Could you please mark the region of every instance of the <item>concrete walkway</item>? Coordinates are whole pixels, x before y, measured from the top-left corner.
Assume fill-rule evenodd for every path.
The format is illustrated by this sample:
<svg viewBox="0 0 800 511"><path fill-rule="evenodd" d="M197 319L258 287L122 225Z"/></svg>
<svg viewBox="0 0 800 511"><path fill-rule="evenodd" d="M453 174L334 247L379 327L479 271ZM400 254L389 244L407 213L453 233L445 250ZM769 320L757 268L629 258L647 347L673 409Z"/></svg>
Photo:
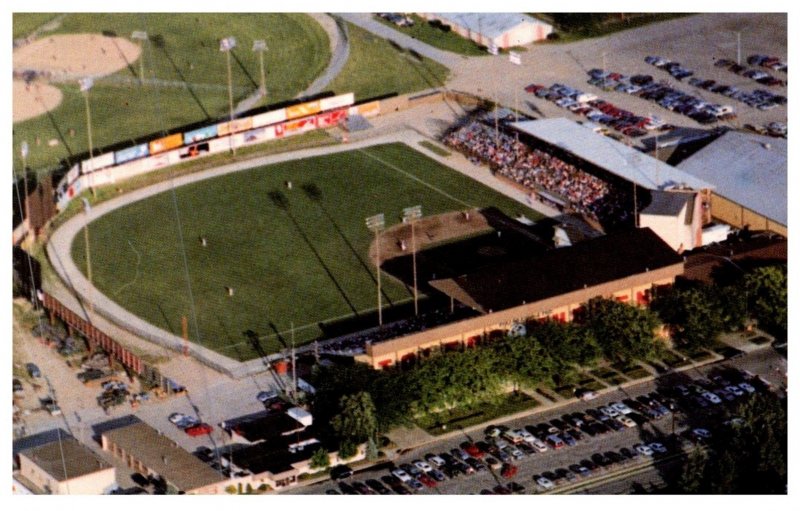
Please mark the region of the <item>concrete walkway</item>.
<svg viewBox="0 0 800 511"><path fill-rule="evenodd" d="M346 25L330 15L319 13L309 13L309 15L317 21L327 33L330 40L331 54L331 58L327 67L323 73L304 91L300 93L297 97L310 96L322 92L339 74L349 58L349 43Z"/></svg>

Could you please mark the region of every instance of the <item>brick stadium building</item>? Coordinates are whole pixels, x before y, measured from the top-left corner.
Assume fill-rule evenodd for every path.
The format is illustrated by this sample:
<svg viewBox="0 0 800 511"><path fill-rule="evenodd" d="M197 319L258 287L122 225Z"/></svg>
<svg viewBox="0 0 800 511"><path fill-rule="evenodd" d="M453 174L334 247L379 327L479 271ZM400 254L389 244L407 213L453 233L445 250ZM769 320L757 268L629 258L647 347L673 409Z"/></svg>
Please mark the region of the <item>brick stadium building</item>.
<svg viewBox="0 0 800 511"><path fill-rule="evenodd" d="M453 300L478 311L481 315L394 339L367 345L364 354L355 358L375 368L388 367L414 358L432 349L471 346L480 341L504 336L517 325L548 318L564 322L571 321L584 302L599 296L611 298L630 304L647 305L651 287L671 284L684 270L684 260L649 228L626 231L584 241L577 244L474 270L455 277L432 280L427 283Z"/></svg>

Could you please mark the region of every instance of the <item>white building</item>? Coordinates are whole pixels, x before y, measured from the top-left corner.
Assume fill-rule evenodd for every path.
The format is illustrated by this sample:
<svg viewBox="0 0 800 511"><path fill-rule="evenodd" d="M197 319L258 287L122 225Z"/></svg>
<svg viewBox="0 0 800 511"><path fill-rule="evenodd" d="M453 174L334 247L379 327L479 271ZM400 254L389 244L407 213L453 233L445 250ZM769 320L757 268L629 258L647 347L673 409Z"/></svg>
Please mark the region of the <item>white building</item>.
<svg viewBox="0 0 800 511"><path fill-rule="evenodd" d="M679 190L672 191L652 191L652 202L639 213L639 225L643 227L649 227L672 248L680 253L702 245L702 206L698 193Z"/></svg>
<svg viewBox="0 0 800 511"><path fill-rule="evenodd" d="M66 437L58 441L48 443L18 452L19 464L19 481L33 485L32 491L58 495L99 495L107 493L115 484L115 468L72 437Z"/></svg>
<svg viewBox="0 0 800 511"><path fill-rule="evenodd" d="M454 32L483 46L489 47L493 43L497 48L506 49L516 46L522 46L537 41L544 40L554 30L552 26L542 21L521 13L497 13L485 12L483 13L419 13L420 16L428 20L438 20L451 27Z"/></svg>

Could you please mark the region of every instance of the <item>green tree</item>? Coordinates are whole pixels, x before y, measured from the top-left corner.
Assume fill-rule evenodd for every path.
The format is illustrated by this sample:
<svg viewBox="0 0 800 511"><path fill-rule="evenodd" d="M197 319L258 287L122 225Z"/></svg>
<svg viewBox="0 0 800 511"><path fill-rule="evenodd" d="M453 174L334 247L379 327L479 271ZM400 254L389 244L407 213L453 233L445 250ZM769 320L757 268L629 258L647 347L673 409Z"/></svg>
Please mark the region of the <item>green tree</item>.
<svg viewBox="0 0 800 511"><path fill-rule="evenodd" d="M357 453L357 447L355 443L350 440L345 439L341 441L338 454L339 458L345 460L354 457Z"/></svg>
<svg viewBox="0 0 800 511"><path fill-rule="evenodd" d="M721 303L717 295L717 288L712 286L691 284L688 288L677 285L673 286L666 290L658 289L650 308L659 315L661 320L670 327L673 340L690 348L706 347L711 345L725 327Z"/></svg>
<svg viewBox="0 0 800 511"><path fill-rule="evenodd" d="M787 265L777 265L758 268L744 276L744 284L747 292L750 309L753 314L758 320L759 324L764 326L776 335L785 335L787 328Z"/></svg>
<svg viewBox="0 0 800 511"><path fill-rule="evenodd" d="M330 466L330 457L328 452L325 448L321 447L313 453L310 462L310 467L313 469L322 469L326 468Z"/></svg>
<svg viewBox="0 0 800 511"><path fill-rule="evenodd" d="M594 333L589 329L577 323L561 323L553 321L546 321L542 323L537 323L528 328L528 336L536 338L542 346L556 358L568 363L583 365L592 365L601 355L601 351Z"/></svg>
<svg viewBox="0 0 800 511"><path fill-rule="evenodd" d="M704 449L695 449L689 456L686 462L682 467L681 473L677 483L679 492L687 494L698 494L705 493L704 488L704 481L708 463L708 456Z"/></svg>
<svg viewBox="0 0 800 511"><path fill-rule="evenodd" d="M659 324L658 318L652 311L612 300L601 298L596 298L589 301L586 305L581 319L583 323L592 330L606 359L627 362L633 359L646 359L655 352L655 331Z"/></svg>
<svg viewBox="0 0 800 511"><path fill-rule="evenodd" d="M340 401L340 413L331 419L331 426L340 438L349 439L359 443L374 437L377 432L377 421L375 415L375 407L369 393L362 391L351 395L343 396Z"/></svg>

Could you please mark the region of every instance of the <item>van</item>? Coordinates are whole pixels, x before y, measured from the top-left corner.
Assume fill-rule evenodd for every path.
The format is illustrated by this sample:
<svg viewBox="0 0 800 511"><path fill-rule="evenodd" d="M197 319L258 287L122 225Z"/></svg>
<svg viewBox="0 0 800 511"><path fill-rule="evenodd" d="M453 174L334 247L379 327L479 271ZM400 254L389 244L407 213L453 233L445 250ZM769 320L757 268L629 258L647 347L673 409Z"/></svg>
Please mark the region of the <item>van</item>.
<svg viewBox="0 0 800 511"><path fill-rule="evenodd" d="M507 430L502 434L503 438L514 444L518 444L524 442L524 437L520 434L512 430Z"/></svg>

